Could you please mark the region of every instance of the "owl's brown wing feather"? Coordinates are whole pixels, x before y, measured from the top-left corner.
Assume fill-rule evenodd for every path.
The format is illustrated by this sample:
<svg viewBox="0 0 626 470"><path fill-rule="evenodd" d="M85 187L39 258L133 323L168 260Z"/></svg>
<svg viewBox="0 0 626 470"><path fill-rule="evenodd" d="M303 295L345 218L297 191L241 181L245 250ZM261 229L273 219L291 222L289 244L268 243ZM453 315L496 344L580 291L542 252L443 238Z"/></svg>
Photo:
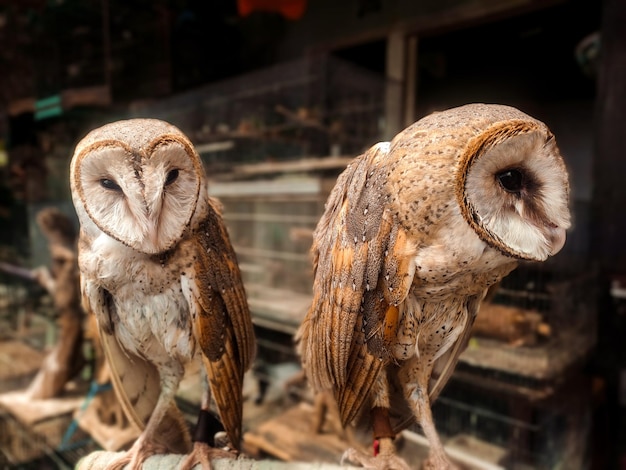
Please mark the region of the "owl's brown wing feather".
<svg viewBox="0 0 626 470"><path fill-rule="evenodd" d="M313 302L297 336L304 365L309 379L316 389L332 389L337 399L343 422L348 423L355 418L367 400L372 384L380 372L387 355L389 332L397 330L397 306L406 296L413 277L410 259L415 252L406 234L394 220L394 215L387 212L386 175L383 163L388 151L387 144L378 144L353 162L341 175L327 202L326 210L315 232L313 249L315 276Z"/></svg>
<svg viewBox="0 0 626 470"><path fill-rule="evenodd" d="M118 399L126 415L139 429L143 430L156 405L161 389L158 370L152 363L123 349L114 335L108 334L100 329L102 344L111 372L111 379Z"/></svg>
<svg viewBox="0 0 626 470"><path fill-rule="evenodd" d="M244 289L235 253L230 243L229 238L216 206L212 203L207 217L198 228L197 235L190 243L196 244L192 249L195 259L190 272L185 274L183 284L188 285L189 299L194 325L194 333L203 353L203 362L207 370L211 392L216 403L221 419L232 444L238 448L240 444L242 415L242 388L244 371L249 368L255 353L254 333Z"/></svg>

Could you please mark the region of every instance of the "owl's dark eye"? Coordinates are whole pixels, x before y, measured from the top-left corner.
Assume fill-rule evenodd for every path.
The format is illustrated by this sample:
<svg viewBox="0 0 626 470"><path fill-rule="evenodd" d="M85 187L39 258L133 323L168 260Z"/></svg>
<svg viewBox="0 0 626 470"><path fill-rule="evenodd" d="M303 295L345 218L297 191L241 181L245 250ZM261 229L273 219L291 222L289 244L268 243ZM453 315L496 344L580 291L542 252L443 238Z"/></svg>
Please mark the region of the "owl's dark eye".
<svg viewBox="0 0 626 470"><path fill-rule="evenodd" d="M104 188L108 190L117 191L122 191L121 188L114 180L106 178L102 178L104 179L100 179L100 185Z"/></svg>
<svg viewBox="0 0 626 470"><path fill-rule="evenodd" d="M523 173L519 170L515 169L510 169L496 174L496 177L504 190L511 193L519 193L523 189L524 185L524 177Z"/></svg>
<svg viewBox="0 0 626 470"><path fill-rule="evenodd" d="M170 171L169 171L166 177L166 179L164 185L166 186L170 185L175 182L179 175L179 171L178 169L174 169Z"/></svg>

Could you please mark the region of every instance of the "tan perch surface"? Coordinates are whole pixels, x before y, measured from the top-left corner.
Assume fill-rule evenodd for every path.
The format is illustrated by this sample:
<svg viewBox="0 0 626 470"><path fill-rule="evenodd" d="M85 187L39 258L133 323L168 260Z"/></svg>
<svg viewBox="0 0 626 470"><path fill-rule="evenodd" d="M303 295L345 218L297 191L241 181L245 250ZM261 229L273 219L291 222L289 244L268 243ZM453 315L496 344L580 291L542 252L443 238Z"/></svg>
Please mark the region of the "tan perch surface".
<svg viewBox="0 0 626 470"><path fill-rule="evenodd" d="M341 467L333 464L319 463L305 463L269 461L268 460L258 461L241 458L239 459L221 459L212 461L214 470L341 470L345 470L345 466ZM105 470L112 461L123 454L119 453L100 451L92 453L80 460L76 467L76 470ZM173 454L167 455L158 455L148 458L144 463L143 468L147 470L170 470L178 468L186 456ZM197 465L194 469L201 469L201 465Z"/></svg>

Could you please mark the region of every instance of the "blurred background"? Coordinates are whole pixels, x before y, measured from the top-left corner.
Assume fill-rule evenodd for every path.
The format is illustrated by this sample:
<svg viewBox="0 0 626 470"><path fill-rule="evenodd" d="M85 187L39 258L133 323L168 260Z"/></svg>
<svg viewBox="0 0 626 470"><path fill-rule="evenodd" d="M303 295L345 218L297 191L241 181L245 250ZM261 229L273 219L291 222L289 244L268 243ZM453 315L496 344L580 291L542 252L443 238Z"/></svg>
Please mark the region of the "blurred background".
<svg viewBox="0 0 626 470"><path fill-rule="evenodd" d="M258 338L259 354L249 381L245 443L249 453L278 459L338 461L341 447L325 441L274 442L277 430L313 400L303 382L291 339L311 300L312 271L309 255L312 233L334 181L350 159L430 112L473 102L510 104L545 122L555 134L571 175L574 224L563 251L543 265L525 264L503 281L483 310L469 346L433 411L438 430L468 468L561 469L626 468L626 259L626 9L621 0L0 0L0 433L0 466L7 468L71 468L79 458L96 449L117 450L129 442L110 442L98 428L116 421L97 412L85 423L86 410L95 403L105 403L107 377L98 378L98 349L86 318L77 340L84 358L60 388L44 397L51 405L16 405L15 393L32 389L47 357L67 336L55 295L31 270L60 263L36 215L53 206L77 225L69 194L69 164L75 144L92 128L121 118L152 117L167 120L186 133L202 156L214 195L224 203L224 216L241 265ZM197 369L178 398L193 420L198 399ZM420 453L420 430L415 428L405 435L404 454Z"/></svg>

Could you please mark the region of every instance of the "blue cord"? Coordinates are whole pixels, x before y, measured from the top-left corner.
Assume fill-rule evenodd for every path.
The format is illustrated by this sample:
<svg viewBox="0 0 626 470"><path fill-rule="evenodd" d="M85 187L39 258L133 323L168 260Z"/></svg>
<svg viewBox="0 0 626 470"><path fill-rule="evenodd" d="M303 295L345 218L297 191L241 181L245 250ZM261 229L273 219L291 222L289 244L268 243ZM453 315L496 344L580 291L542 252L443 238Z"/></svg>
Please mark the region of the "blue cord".
<svg viewBox="0 0 626 470"><path fill-rule="evenodd" d="M112 389L111 383L108 382L101 385L94 380L91 383L89 391L80 408L80 414L82 414L96 394L102 392ZM70 446L69 442L75 433L78 426L77 418L74 418L66 431L60 444L57 449L59 451L63 451L78 447L86 443L75 443Z"/></svg>

